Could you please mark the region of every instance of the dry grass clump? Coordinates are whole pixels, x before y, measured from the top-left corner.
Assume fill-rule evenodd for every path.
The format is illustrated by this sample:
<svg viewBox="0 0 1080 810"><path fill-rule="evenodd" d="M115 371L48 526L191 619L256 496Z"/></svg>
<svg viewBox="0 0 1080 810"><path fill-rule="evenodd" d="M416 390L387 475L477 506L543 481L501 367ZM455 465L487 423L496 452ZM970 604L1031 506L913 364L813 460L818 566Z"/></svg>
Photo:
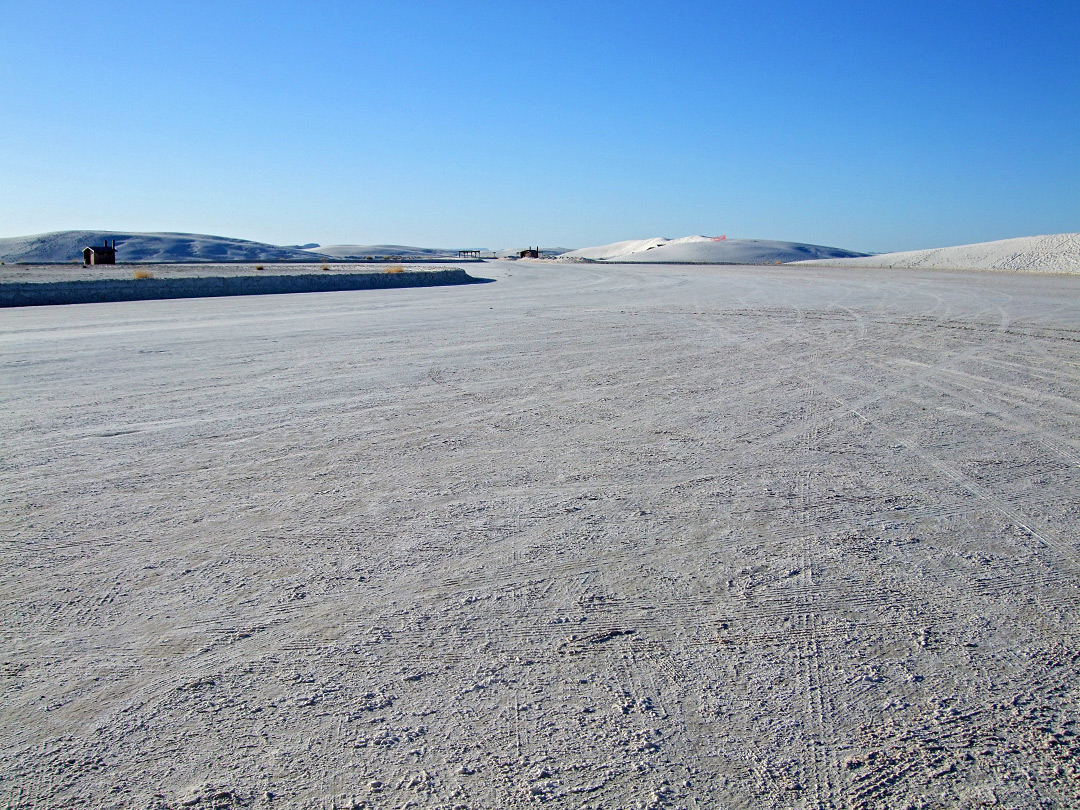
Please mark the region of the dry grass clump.
<svg viewBox="0 0 1080 810"><path fill-rule="evenodd" d="M133 275L134 279L151 279L155 276L149 270L141 269L135 270Z"/></svg>
<svg viewBox="0 0 1080 810"><path fill-rule="evenodd" d="M255 266L255 271L262 271L266 268L263 267L265 266L260 264Z"/></svg>
<svg viewBox="0 0 1080 810"><path fill-rule="evenodd" d="M330 269L328 265L324 263L321 268L322 271L329 271Z"/></svg>
<svg viewBox="0 0 1080 810"><path fill-rule="evenodd" d="M404 272L404 267L401 265L389 265L384 271L384 273L394 274Z"/></svg>

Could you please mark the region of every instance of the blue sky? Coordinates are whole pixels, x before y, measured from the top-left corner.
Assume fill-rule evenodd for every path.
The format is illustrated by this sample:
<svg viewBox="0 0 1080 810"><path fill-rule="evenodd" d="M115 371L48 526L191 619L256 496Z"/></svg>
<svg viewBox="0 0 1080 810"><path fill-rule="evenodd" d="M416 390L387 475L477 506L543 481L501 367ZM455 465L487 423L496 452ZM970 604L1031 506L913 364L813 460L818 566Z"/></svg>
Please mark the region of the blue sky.
<svg viewBox="0 0 1080 810"><path fill-rule="evenodd" d="M803 241L869 251L911 249L1080 229L1080 2L1064 2L680 2L231 2L8 2L0 34L0 237L74 228L211 233L277 243L398 243L439 247L583 246L633 238L700 234Z"/></svg>

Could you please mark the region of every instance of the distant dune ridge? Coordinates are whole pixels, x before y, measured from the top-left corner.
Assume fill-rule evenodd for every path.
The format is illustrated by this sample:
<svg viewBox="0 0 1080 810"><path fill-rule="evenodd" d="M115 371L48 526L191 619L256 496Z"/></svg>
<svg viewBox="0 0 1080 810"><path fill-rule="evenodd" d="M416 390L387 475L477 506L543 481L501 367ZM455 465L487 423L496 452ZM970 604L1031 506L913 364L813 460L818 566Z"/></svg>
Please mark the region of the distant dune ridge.
<svg viewBox="0 0 1080 810"><path fill-rule="evenodd" d="M935 249L891 253L859 258L816 260L806 263L843 267L870 267L890 269L951 269L992 270L1040 273L1080 273L1080 234L1076 233L1059 234L1025 237Z"/></svg>
<svg viewBox="0 0 1080 810"><path fill-rule="evenodd" d="M118 262L185 262L276 261L310 262L322 258L308 251L233 238L199 234L177 233L143 233L73 230L0 239L0 259L9 262L68 262L81 261L81 250L88 246L101 245L106 238L116 240Z"/></svg>
<svg viewBox="0 0 1080 810"><path fill-rule="evenodd" d="M457 249L424 248L399 245L313 245L306 250L319 256L326 256L345 259L361 259L377 256L383 257L390 256L404 256L430 258L454 258L459 253Z"/></svg>
<svg viewBox="0 0 1080 810"><path fill-rule="evenodd" d="M752 239L724 239L695 235L677 239L657 238L626 241L571 251L562 255L559 259L646 263L702 263L769 264L793 262L799 260L867 256L865 254L839 248L790 242Z"/></svg>
<svg viewBox="0 0 1080 810"><path fill-rule="evenodd" d="M371 256L437 258L458 258L459 248L426 248L398 245L311 245L307 248L322 255L338 258L366 258ZM517 257L522 248L514 248L498 250L492 250L488 248L470 248L479 250L484 258L502 258ZM570 248L541 248L544 254L564 254Z"/></svg>
<svg viewBox="0 0 1080 810"><path fill-rule="evenodd" d="M1080 233L1067 233L1017 238L952 247L874 255L826 246L780 241L689 236L676 239L658 238L625 241L582 249L542 248L544 255L558 254L558 261L596 261L640 263L796 264L805 263L842 267L870 267L888 269L956 269L1048 273L1080 273ZM118 262L195 263L234 262L311 262L379 257L435 260L457 258L458 249L426 248L398 245L328 245L278 246L235 238L189 233L148 233L74 230L0 239L0 260L10 263L81 263L81 249L116 239ZM519 249L493 251L481 249L482 256L516 257Z"/></svg>
<svg viewBox="0 0 1080 810"><path fill-rule="evenodd" d="M379 244L375 245L321 245L316 243L288 246L280 246L234 238L202 234L162 232L155 233L71 230L0 239L0 259L7 262L44 263L63 263L81 261L81 250L88 246L101 245L105 239L116 240L118 262L190 263L282 261L303 263L328 259L365 259L371 257L406 257L426 259L458 258L458 248L428 248L400 245ZM519 249L494 252L498 257L516 256ZM480 247L482 255L491 256L493 251ZM545 251L557 253L566 250L556 248Z"/></svg>

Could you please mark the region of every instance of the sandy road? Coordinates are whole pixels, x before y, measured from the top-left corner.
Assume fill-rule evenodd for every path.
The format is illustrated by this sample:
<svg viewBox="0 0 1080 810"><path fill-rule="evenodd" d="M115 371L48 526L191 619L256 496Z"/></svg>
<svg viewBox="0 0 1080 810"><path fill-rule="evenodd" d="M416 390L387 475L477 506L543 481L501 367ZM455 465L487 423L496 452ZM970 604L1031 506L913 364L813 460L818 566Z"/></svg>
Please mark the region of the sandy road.
<svg viewBox="0 0 1080 810"><path fill-rule="evenodd" d="M0 312L3 461L0 470L0 803L9 807L528 807L843 808L963 806L1064 807L1080 805L1080 278L812 269L553 266L524 263L483 265L496 283L466 287L56 307Z"/></svg>

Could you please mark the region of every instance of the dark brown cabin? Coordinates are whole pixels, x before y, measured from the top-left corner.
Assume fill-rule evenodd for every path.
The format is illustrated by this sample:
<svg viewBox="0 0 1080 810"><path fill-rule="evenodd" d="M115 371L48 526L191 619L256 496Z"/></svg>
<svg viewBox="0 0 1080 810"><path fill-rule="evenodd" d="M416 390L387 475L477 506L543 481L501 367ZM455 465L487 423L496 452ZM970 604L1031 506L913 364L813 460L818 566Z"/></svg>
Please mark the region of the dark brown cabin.
<svg viewBox="0 0 1080 810"><path fill-rule="evenodd" d="M103 246L87 247L83 249L83 253L84 265L102 265L106 264L113 265L116 263L116 240L112 239L112 244L110 247L108 239L103 239Z"/></svg>
<svg viewBox="0 0 1080 810"><path fill-rule="evenodd" d="M540 258L540 251L539 247L533 248L531 247L526 249L519 252L519 258Z"/></svg>

